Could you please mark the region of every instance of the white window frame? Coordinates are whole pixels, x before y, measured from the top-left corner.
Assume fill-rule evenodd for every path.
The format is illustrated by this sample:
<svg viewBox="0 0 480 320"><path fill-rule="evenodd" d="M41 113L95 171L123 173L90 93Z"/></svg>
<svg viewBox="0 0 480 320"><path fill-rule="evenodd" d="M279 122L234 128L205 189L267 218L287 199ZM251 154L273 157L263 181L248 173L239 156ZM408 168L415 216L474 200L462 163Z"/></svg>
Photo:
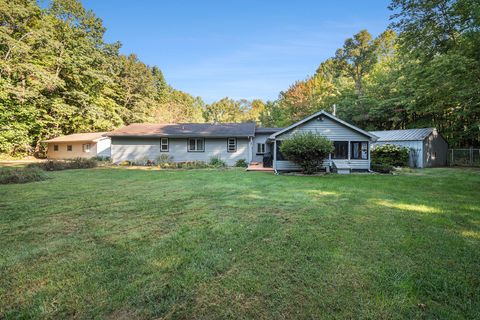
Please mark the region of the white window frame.
<svg viewBox="0 0 480 320"><path fill-rule="evenodd" d="M160 139L160 152L169 152L169 138L164 138L164 137Z"/></svg>
<svg viewBox="0 0 480 320"><path fill-rule="evenodd" d="M203 138L188 138L187 141L187 151L190 152L204 152L205 150L205 139ZM191 141L193 140L195 141L194 146L195 144L195 149L191 149L191 145L190 141ZM200 149L198 147L198 141L202 141L202 147L204 148Z"/></svg>
<svg viewBox="0 0 480 320"><path fill-rule="evenodd" d="M350 144L351 156L349 157L353 160L369 160L369 155L368 153L369 145L367 141L351 141ZM358 156L354 158L354 145L358 143Z"/></svg>
<svg viewBox="0 0 480 320"><path fill-rule="evenodd" d="M73 150L73 145L66 145L66 149L68 152L72 152Z"/></svg>
<svg viewBox="0 0 480 320"><path fill-rule="evenodd" d="M53 147L53 151L58 152L59 150L59 145L58 144L54 144Z"/></svg>
<svg viewBox="0 0 480 320"><path fill-rule="evenodd" d="M257 148L256 153L257 155L261 155L265 154L266 148L266 144L264 143L257 143ZM260 152L259 150L260 148Z"/></svg>
<svg viewBox="0 0 480 320"><path fill-rule="evenodd" d="M82 144L82 151L85 153L89 153L91 150L91 145L89 144Z"/></svg>
<svg viewBox="0 0 480 320"><path fill-rule="evenodd" d="M227 152L229 153L233 153L237 151L237 139L233 137L229 137L231 138L227 138Z"/></svg>

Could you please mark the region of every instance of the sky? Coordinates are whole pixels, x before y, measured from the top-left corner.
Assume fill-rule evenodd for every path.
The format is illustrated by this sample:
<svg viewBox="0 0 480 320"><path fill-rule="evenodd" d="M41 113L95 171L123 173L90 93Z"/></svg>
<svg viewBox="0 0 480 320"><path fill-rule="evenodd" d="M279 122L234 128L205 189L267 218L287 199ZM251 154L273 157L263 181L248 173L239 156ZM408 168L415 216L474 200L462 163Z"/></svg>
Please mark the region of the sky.
<svg viewBox="0 0 480 320"><path fill-rule="evenodd" d="M390 13L387 8L389 0L358 0L318 1L224 0L178 0L174 1L150 0L81 0L85 7L92 10L102 19L107 30L105 37L107 42L121 41L123 54L135 53L145 64L158 66L163 72L167 82L175 88L203 98L208 103L227 97L235 99L254 99L273 100L277 98L280 91L285 90L296 81L313 74L321 62L334 55L336 49L342 46L345 40L362 29L368 29L375 37L388 27Z"/></svg>

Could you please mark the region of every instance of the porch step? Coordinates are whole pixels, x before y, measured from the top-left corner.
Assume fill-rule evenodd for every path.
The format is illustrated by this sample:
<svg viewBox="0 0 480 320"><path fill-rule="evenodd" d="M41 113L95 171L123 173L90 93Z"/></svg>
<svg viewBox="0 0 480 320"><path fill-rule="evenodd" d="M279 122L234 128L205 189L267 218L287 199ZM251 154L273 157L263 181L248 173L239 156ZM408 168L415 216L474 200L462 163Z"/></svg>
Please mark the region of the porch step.
<svg viewBox="0 0 480 320"><path fill-rule="evenodd" d="M246 171L260 171L273 172L273 168L269 167L265 167L264 168L263 163L253 162L247 167Z"/></svg>
<svg viewBox="0 0 480 320"><path fill-rule="evenodd" d="M352 169L348 163L332 160L332 165L333 171L339 174L350 174Z"/></svg>

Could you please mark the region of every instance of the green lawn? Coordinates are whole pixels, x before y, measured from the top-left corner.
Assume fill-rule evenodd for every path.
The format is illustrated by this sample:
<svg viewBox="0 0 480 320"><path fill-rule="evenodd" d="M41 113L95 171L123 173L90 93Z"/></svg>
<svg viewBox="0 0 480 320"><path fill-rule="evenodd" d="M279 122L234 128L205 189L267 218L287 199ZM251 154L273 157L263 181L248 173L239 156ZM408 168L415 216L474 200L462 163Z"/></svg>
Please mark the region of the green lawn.
<svg viewBox="0 0 480 320"><path fill-rule="evenodd" d="M434 169L399 175L333 175L314 177L286 176L230 170L157 171L100 168L49 173L50 180L22 185L1 185L0 191L0 318L186 318L224 319L229 318L275 318L462 319L480 318L480 170Z"/></svg>

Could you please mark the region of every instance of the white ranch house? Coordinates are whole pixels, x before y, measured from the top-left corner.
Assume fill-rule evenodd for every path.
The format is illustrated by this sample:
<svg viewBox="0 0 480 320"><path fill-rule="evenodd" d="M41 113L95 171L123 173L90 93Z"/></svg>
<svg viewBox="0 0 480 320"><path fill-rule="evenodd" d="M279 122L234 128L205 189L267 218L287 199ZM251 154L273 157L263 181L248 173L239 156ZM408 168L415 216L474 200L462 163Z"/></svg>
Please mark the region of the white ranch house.
<svg viewBox="0 0 480 320"><path fill-rule="evenodd" d="M324 162L323 167L327 170L332 169L339 172L366 171L370 169L370 144L377 139L374 135L343 121L324 111L320 111L286 128L257 128L254 123L238 123L204 124L193 123L179 124L133 124L111 132L107 134L111 139L112 159L115 164L124 161L135 161L147 159L154 161L163 154L171 156L173 161L177 162L194 161L204 161L208 162L211 157L219 157L229 165L234 165L237 160L244 159L250 163L261 163L271 155L272 170L279 171L294 171L300 169L297 165L285 159L279 150L282 141L297 132L311 131L323 135L334 142L335 152Z"/></svg>
<svg viewBox="0 0 480 320"><path fill-rule="evenodd" d="M448 147L444 139L433 129L396 130L367 132L336 117L322 110L286 128L266 128L256 127L255 123L222 123L218 124L202 123L156 124L132 124L110 132L75 134L48 140L48 158L61 159L80 157L109 156L115 164L125 161L139 162L156 161L165 154L174 162L202 161L207 162L213 157L219 157L231 167L239 160L246 160L250 165L248 170L276 171L296 171L301 169L298 165L286 159L280 151L281 142L299 132L313 132L324 136L333 142L334 151L323 163L323 169L340 173L349 173L353 171L369 171L371 166L370 152L372 145L389 143L418 148L418 158L414 161L418 167L445 165L446 149ZM393 138L403 139L397 141Z"/></svg>

